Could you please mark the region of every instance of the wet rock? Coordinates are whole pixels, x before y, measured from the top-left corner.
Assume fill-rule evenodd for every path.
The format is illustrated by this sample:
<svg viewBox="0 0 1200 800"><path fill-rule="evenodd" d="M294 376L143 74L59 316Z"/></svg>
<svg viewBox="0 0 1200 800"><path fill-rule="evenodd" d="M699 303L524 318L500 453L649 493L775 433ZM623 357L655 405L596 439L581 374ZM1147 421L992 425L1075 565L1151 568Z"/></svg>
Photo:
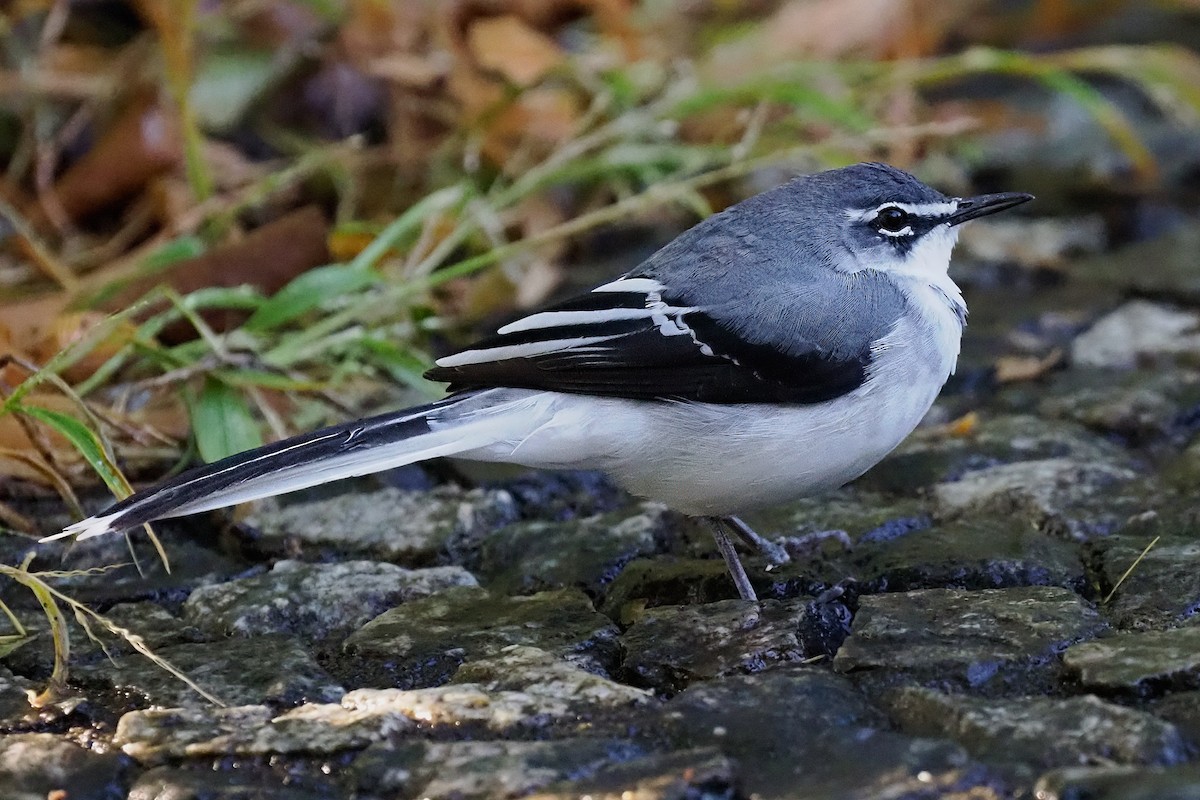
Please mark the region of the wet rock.
<svg viewBox="0 0 1200 800"><path fill-rule="evenodd" d="M152 649L178 644L203 641L207 637L203 631L154 602L118 603L104 611L104 616L114 624L129 631L139 637ZM110 645L106 642L108 653L128 651L128 644L119 639ZM77 642L72 640L72 656L78 656Z"/></svg>
<svg viewBox="0 0 1200 800"><path fill-rule="evenodd" d="M127 800L257 800L266 797L276 800L328 800L342 795L335 780L320 774L320 766L315 764L309 770L297 769L292 764L290 770L283 774L266 767L244 762L218 769L209 764L179 767L171 766L154 767L142 773L131 788Z"/></svg>
<svg viewBox="0 0 1200 800"><path fill-rule="evenodd" d="M370 746L349 767L362 799L403 797L480 799L523 796L578 775L591 775L603 768L640 755L640 751L629 743L615 740L573 738L553 741L497 741L380 743Z"/></svg>
<svg viewBox="0 0 1200 800"><path fill-rule="evenodd" d="M737 592L722 559L679 558L674 556L664 556L652 560L638 559L628 564L608 588L600 608L604 614L624 624L632 623L644 608L668 605L709 603L737 597ZM752 558L746 558L752 581L758 580L761 574Z"/></svg>
<svg viewBox="0 0 1200 800"><path fill-rule="evenodd" d="M141 601L174 603L183 600L195 587L227 580L244 572L248 564L206 545L204 540L214 536L211 524L200 537L194 534L195 521L184 522L168 523L160 533L160 539L170 558L171 572L166 570L146 536L134 533L129 538L142 570L130 561L130 546L122 536L94 537L64 549L61 542L50 543L57 551L50 554L55 565L52 569L80 571L56 581L56 587L89 606L98 607ZM101 572L92 571L99 565L121 565L106 568Z"/></svg>
<svg viewBox="0 0 1200 800"><path fill-rule="evenodd" d="M1025 693L1055 685L1056 656L1073 643L1094 637L1107 627L1096 611L1074 593L1057 587L1031 587L995 590L967 591L935 589L911 592L863 596L849 636L833 661L834 668L873 684L886 685L902 679L924 685L954 687L989 694L1019 686Z"/></svg>
<svg viewBox="0 0 1200 800"><path fill-rule="evenodd" d="M911 532L882 541L872 541L856 546L852 559L854 566L852 574L866 593L892 592L931 588L984 589L1037 585L1050 585L1079 590L1085 585L1084 567L1078 545L1036 530L1023 519L989 514L968 516L942 522L932 528Z"/></svg>
<svg viewBox="0 0 1200 800"><path fill-rule="evenodd" d="M1069 260L1085 253L1096 253L1104 251L1108 236L1104 221L1100 215L1030 219L1014 217L990 220L985 225L965 226L958 242L963 252L971 259L994 264L1014 264L1026 269L1063 269Z"/></svg>
<svg viewBox="0 0 1200 800"><path fill-rule="evenodd" d="M768 539L776 539L781 536L802 536L829 530L844 530L855 544L863 540L888 539L898 525L906 531L929 526L927 503L912 497L894 497L855 486L846 487L814 497L803 498L775 508L749 515L745 519L755 530ZM837 544L832 542L821 553L837 553Z"/></svg>
<svg viewBox="0 0 1200 800"><path fill-rule="evenodd" d="M651 699L646 692L616 683L576 668L559 668L551 674L551 682L543 683L539 680L550 669L543 665L541 671L487 684L460 681L440 687L411 690L385 689L359 689L342 697L341 706L352 711L379 715L396 713L425 725L465 735L469 732L484 730L494 732L514 731L533 732L560 723L575 725L594 716L642 705Z"/></svg>
<svg viewBox="0 0 1200 800"><path fill-rule="evenodd" d="M1152 704L1151 709L1156 715L1174 725L1186 739L1193 754L1200 754L1200 691L1184 691L1168 694Z"/></svg>
<svg viewBox="0 0 1200 800"><path fill-rule="evenodd" d="M1200 765L1186 765L1169 768L1099 767L1078 767L1055 770L1041 777L1034 786L1034 797L1047 800L1194 800L1200 796Z"/></svg>
<svg viewBox="0 0 1200 800"><path fill-rule="evenodd" d="M1118 634L1074 645L1066 650L1063 657L1064 665L1078 676L1080 683L1087 687L1145 693L1160 691L1169 688L1200 688L1200 626L1168 630Z"/></svg>
<svg viewBox="0 0 1200 800"><path fill-rule="evenodd" d="M1183 370L1141 370L1115 375L1109 370L1077 368L1058 375L1037 406L1040 413L1050 418L1071 420L1099 432L1118 436L1136 447L1163 441L1185 439L1194 432L1196 423L1192 418L1200 401L1200 380L1194 372Z"/></svg>
<svg viewBox="0 0 1200 800"><path fill-rule="evenodd" d="M1030 697L1002 699L983 699L944 694L933 690L911 687L887 694L885 702L892 717L906 733L950 738L978 758L992 762L1020 765L1021 770L1085 764L1131 763L1168 765L1184 762L1189 756L1186 742L1175 727L1150 714L1116 705L1090 695L1065 699Z"/></svg>
<svg viewBox="0 0 1200 800"><path fill-rule="evenodd" d="M658 607L650 610L621 636L626 655L620 670L633 681L662 691L678 692L693 682L729 674L758 672L780 663L800 661L810 654L802 637L807 615L807 602L766 600L761 603L739 600L727 600L703 605Z"/></svg>
<svg viewBox="0 0 1200 800"><path fill-rule="evenodd" d="M1166 298L1190 305L1200 303L1200 267L1195 258L1195 253L1200 252L1200 225L1192 221L1164 233L1093 258L1083 259L1072 265L1072 271L1091 283L1108 284L1137 295Z"/></svg>
<svg viewBox="0 0 1200 800"><path fill-rule="evenodd" d="M1104 316L1076 339L1072 346L1071 354L1073 363L1085 366L1128 369L1163 358L1184 355L1200 356L1200 314L1144 300L1132 300Z"/></svg>
<svg viewBox="0 0 1200 800"><path fill-rule="evenodd" d="M634 558L653 555L657 549L657 541L674 517L661 505L646 503L637 508L569 521L530 521L510 525L490 535L483 541L479 575L492 589L506 594L531 592L550 588L579 587L594 595L611 582L624 566Z"/></svg>
<svg viewBox="0 0 1200 800"><path fill-rule="evenodd" d="M530 470L512 479L503 481L490 487L508 492L517 503L521 518L565 521L605 514L637 503L605 473L596 471L558 471Z"/></svg>
<svg viewBox="0 0 1200 800"><path fill-rule="evenodd" d="M389 563L354 561L331 564L312 564L294 561L279 561L268 573L196 589L184 604L184 617L191 623L221 636L249 636L268 633L287 633L312 641L346 634L388 609L405 602L435 594L448 588L477 585L473 576L459 567L438 567L410 570Z"/></svg>
<svg viewBox="0 0 1200 800"><path fill-rule="evenodd" d="M327 755L350 749L359 749L388 736L412 730L416 724L398 711L380 708L364 710L338 705L322 704L301 706L279 715L265 706L175 708L129 712L120 717L113 742L127 754L144 764L156 764L172 759L240 755L247 756L302 753L314 756Z"/></svg>
<svg viewBox="0 0 1200 800"><path fill-rule="evenodd" d="M646 703L650 697L649 693L593 674L545 651L532 647L513 645L503 649L498 655L466 663L457 670L451 680L451 684L478 684L488 692L505 691L524 691L533 686L539 693L594 707L621 708Z"/></svg>
<svg viewBox="0 0 1200 800"><path fill-rule="evenodd" d="M348 557L395 562L409 567L435 564L450 550L479 541L490 531L516 520L519 512L511 495L504 491L478 489L467 491L452 487L440 487L428 492L412 492L391 488L369 493L349 493L325 499L298 502L276 499L262 500L244 524L255 531L255 545L270 554L311 561L342 560Z"/></svg>
<svg viewBox="0 0 1200 800"><path fill-rule="evenodd" d="M617 663L617 630L607 618L595 611L586 595L574 589L545 592L526 597L499 597L481 589L457 588L386 611L351 635L344 643L344 652L359 661L382 664L387 673L377 678L387 685L414 686L443 684L464 661L495 655L508 645L519 644L538 647L601 674Z"/></svg>
<svg viewBox="0 0 1200 800"><path fill-rule="evenodd" d="M121 753L95 753L51 734L13 734L0 738L0 796L8 800L46 800L57 796L74 800L111 800L125 796L132 764Z"/></svg>
<svg viewBox="0 0 1200 800"><path fill-rule="evenodd" d="M1101 584L1107 587L1116 586L1132 565L1137 564L1119 585L1113 598L1106 606L1106 612L1117 627L1130 629L1162 628L1195 619L1200 610L1200 543L1185 527L1182 531L1176 526L1187 523L1169 512L1150 512L1126 527L1126 531L1099 542L1097 550L1102 563ZM1161 533L1162 537L1148 552L1145 548Z"/></svg>
<svg viewBox="0 0 1200 800"><path fill-rule="evenodd" d="M483 683L465 682L421 690L365 689L346 693L338 704L306 704L279 715L264 706L176 709L129 712L120 718L115 742L127 753L145 763L158 763L170 758L305 753L319 756L362 747L403 732L411 732L417 724L458 738L498 732L537 731L556 724L575 726L591 716L642 705L650 700L646 692L616 684L528 648L516 648L487 664L480 664L461 676L486 679ZM512 675L498 676L505 668L512 668Z"/></svg>
<svg viewBox="0 0 1200 800"><path fill-rule="evenodd" d="M22 717L29 713L31 709L28 692L32 691L36 694L41 689L35 683L15 675L8 668L0 666L0 726L4 725L6 721Z"/></svg>
<svg viewBox="0 0 1200 800"><path fill-rule="evenodd" d="M649 800L681 800L693 798L740 798L737 764L711 747L653 755L605 767L572 781L553 785L534 795L537 800L573 800L587 796L593 800L628 800L634 798Z"/></svg>
<svg viewBox="0 0 1200 800"><path fill-rule="evenodd" d="M910 495L932 484L955 480L970 471L1017 462L1053 459L1068 459L1085 463L1121 464L1128 460L1128 454L1119 446L1077 424L1022 414L984 417L969 435L955 436L936 430L919 430L898 447L892 454L856 482L857 486L886 492Z"/></svg>
<svg viewBox="0 0 1200 800"><path fill-rule="evenodd" d="M862 796L863 787L871 786L877 797L922 796L897 789L898 785L917 791L915 776L924 771L927 786L955 780L971 762L958 745L894 732L886 716L846 679L816 667L781 667L760 674L722 678L694 685L667 702L662 712L666 733L680 747L713 747L739 764L744 796L821 798ZM979 774L969 784L987 779Z"/></svg>
<svg viewBox="0 0 1200 800"><path fill-rule="evenodd" d="M341 697L346 691L316 663L296 640L282 636L261 636L250 639L233 639L217 643L184 644L155 649L155 653L182 671L203 689L229 704L242 705L267 703L288 706L307 701L330 702ZM73 676L82 683L103 686L142 696L151 704L170 707L208 705L209 701L158 665L140 655L130 655L73 670Z"/></svg>
<svg viewBox="0 0 1200 800"><path fill-rule="evenodd" d="M1016 516L1030 521L1040 529L1082 536L1107 520L1102 510L1098 513L1088 506L1089 501L1117 484L1133 480L1138 475L1130 469L1113 464L1056 458L993 466L966 473L957 480L936 485L933 492L939 514L948 517L969 513Z"/></svg>

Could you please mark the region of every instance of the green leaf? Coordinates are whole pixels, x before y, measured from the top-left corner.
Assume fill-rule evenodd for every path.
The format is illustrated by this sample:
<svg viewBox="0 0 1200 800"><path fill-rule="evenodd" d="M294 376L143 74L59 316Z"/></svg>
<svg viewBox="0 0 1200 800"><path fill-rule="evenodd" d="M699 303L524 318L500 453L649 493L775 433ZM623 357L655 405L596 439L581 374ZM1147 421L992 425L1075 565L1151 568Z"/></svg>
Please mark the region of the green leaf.
<svg viewBox="0 0 1200 800"><path fill-rule="evenodd" d="M209 378L197 399L189 403L192 427L200 455L208 463L262 445L262 439L257 423L244 397L236 390L223 382Z"/></svg>
<svg viewBox="0 0 1200 800"><path fill-rule="evenodd" d="M379 274L368 264L335 264L309 270L295 278L257 309L244 326L251 330L262 331L280 326L315 308L329 299L359 291L373 285L379 281Z"/></svg>
<svg viewBox="0 0 1200 800"><path fill-rule="evenodd" d="M123 497L129 493L129 485L115 464L110 460L97 435L81 421L66 414L37 406L21 405L19 411L47 425L67 439L86 460L113 493L119 497Z"/></svg>

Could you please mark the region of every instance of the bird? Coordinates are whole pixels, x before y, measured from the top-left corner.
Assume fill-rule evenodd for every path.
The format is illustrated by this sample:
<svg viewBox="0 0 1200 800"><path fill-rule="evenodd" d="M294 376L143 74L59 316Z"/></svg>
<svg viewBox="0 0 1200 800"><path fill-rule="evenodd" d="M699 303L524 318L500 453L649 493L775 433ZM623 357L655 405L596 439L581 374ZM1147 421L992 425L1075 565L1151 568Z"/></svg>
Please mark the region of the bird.
<svg viewBox="0 0 1200 800"><path fill-rule="evenodd" d="M436 360L426 377L449 384L445 399L305 433L208 463L125 498L104 511L49 537L87 538L443 456L544 468L603 470L627 491L708 523L740 597L758 599L729 534L763 550L770 544L740 519L750 511L835 489L862 475L902 442L923 419L956 366L967 312L961 291L949 275L950 257L963 223L1026 203L1032 195L1010 192L959 198L944 194L899 168L880 163L863 163L800 176L711 215L614 280L510 322L470 346Z"/></svg>

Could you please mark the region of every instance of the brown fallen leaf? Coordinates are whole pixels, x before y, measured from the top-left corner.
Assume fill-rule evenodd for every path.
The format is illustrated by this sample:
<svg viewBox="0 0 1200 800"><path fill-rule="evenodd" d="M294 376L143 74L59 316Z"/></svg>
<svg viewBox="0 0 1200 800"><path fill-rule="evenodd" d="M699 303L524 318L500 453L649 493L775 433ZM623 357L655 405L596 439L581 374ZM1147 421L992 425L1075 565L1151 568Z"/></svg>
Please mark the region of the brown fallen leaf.
<svg viewBox="0 0 1200 800"><path fill-rule="evenodd" d="M250 285L267 294L273 294L301 273L331 261L328 249L329 224L319 207L310 205L291 212L250 232L238 241L216 247L197 257L179 262L165 272L134 281L104 305L107 309L115 311L125 307L158 285L168 285L182 295L202 288ZM228 330L240 324L248 316L244 311L218 310L201 314L206 322L218 332ZM195 331L185 322L165 328L158 337L164 342L175 343L195 338Z"/></svg>
<svg viewBox="0 0 1200 800"><path fill-rule="evenodd" d="M73 220L78 220L136 194L153 178L176 168L182 161L182 146L176 116L156 100L139 100L130 105L112 124L91 149L56 181L53 191L62 210Z"/></svg>
<svg viewBox="0 0 1200 800"><path fill-rule="evenodd" d="M483 69L498 73L517 86L526 87L538 82L548 73L565 62L565 54L554 41L516 16L503 15L481 18L470 24L467 33L468 47L476 63Z"/></svg>
<svg viewBox="0 0 1200 800"><path fill-rule="evenodd" d="M995 380L1000 384L1007 384L1032 381L1039 379L1063 363L1064 357L1064 351L1060 348L1054 348L1044 356L1003 356L997 359L995 366Z"/></svg>

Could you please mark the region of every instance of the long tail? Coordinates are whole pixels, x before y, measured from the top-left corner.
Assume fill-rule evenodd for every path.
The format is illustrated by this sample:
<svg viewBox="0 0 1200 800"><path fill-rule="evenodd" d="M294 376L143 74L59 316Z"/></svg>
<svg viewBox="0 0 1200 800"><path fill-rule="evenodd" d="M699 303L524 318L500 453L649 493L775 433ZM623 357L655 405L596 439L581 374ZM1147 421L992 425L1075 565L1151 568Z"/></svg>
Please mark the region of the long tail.
<svg viewBox="0 0 1200 800"><path fill-rule="evenodd" d="M460 395L430 404L325 428L260 447L193 469L155 487L131 495L100 514L71 525L41 541L73 536L83 539L136 527L147 522L191 514L292 491L342 478L363 475L435 457L467 452L521 432L509 429L520 426L522 414L507 413L506 404L490 405L484 393Z"/></svg>

